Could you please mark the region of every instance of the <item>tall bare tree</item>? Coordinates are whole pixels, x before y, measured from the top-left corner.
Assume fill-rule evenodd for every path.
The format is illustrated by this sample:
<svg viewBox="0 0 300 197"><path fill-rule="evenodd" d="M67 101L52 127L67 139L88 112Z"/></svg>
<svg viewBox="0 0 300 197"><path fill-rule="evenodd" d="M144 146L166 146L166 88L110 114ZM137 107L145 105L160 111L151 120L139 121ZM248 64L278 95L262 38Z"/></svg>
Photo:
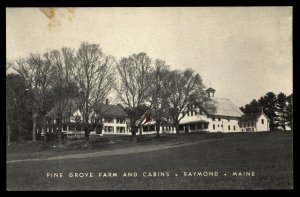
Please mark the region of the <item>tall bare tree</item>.
<svg viewBox="0 0 300 197"><path fill-rule="evenodd" d="M84 41L77 52L74 74L74 79L76 84L78 88L78 93L77 97L79 109L83 118L84 127L85 133L85 140L87 145L89 139L89 135L91 130L90 119L95 113L95 109L98 104L103 103L113 88L115 79L114 74L114 69L116 62L114 58L110 56L105 56L102 51L98 44L91 44Z"/></svg>
<svg viewBox="0 0 300 197"><path fill-rule="evenodd" d="M73 50L68 48L63 48L60 50L53 50L45 54L45 60L51 64L53 68L53 72L52 89L54 101L57 113L58 125L57 131L58 137L58 147L62 147L62 138L61 134L63 118L68 118L63 116L64 112L66 109L67 105L71 99L75 97L75 93L73 76L75 59Z"/></svg>
<svg viewBox="0 0 300 197"><path fill-rule="evenodd" d="M118 97L119 99L127 110L125 111L129 112L130 120L130 127L132 135L132 140L136 141L136 134L141 124L138 120L140 119L141 114L141 110L145 104L147 100L149 92L150 87L149 80L151 68L151 60L146 53L140 53L138 54L134 54L126 58L121 59L117 66L118 74L119 72L120 82L117 87Z"/></svg>
<svg viewBox="0 0 300 197"><path fill-rule="evenodd" d="M149 97L148 97L153 114L153 118L154 118L156 122L156 126L157 136L161 135L160 134L160 126L163 120L168 118L168 111L166 110L168 105L168 101L170 94L171 89L169 85L170 83L170 72L168 64L167 66L164 60L156 59L155 62L155 67L153 71L151 72L149 80L150 80L150 84Z"/></svg>
<svg viewBox="0 0 300 197"><path fill-rule="evenodd" d="M36 142L36 135L37 119L39 115L42 121L42 127L45 128L45 111L44 104L46 97L47 92L53 75L51 74L52 70L51 64L43 59L40 54L30 54L29 58L25 59L19 59L15 62L17 63L13 68L26 80L28 87L29 85L30 90L33 94L32 103L32 112L33 128L32 135L33 135L32 140ZM44 138L46 142L46 131L44 128Z"/></svg>
<svg viewBox="0 0 300 197"><path fill-rule="evenodd" d="M8 69L12 66L12 62L11 62L8 60L6 60L6 121L7 139L7 143L8 147L10 145L11 137L11 132L12 114L12 101L10 85L8 82L7 78L8 72L7 74Z"/></svg>
<svg viewBox="0 0 300 197"><path fill-rule="evenodd" d="M205 106L210 107L212 111L215 109L212 101L205 92L203 83L200 75L195 73L192 69L187 69L183 71L176 70L172 71L170 78L171 82L169 87L172 88L169 99L169 113L171 116L178 135L179 131L179 123L182 118L184 118L191 105L200 106Z"/></svg>
<svg viewBox="0 0 300 197"><path fill-rule="evenodd" d="M9 73L6 78L7 86L7 103L9 122L9 127L12 122L17 126L17 139L20 143L23 139L22 132L23 134L23 129L22 124L23 126L24 119L28 114L28 108L29 92L25 82L23 78L19 75L14 73Z"/></svg>

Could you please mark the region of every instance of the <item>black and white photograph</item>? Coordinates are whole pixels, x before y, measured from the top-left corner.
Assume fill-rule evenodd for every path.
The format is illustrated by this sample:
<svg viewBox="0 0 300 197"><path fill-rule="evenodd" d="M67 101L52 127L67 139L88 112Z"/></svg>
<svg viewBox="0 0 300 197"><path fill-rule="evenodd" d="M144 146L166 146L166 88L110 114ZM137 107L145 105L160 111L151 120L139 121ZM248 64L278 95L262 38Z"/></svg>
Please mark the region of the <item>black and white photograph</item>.
<svg viewBox="0 0 300 197"><path fill-rule="evenodd" d="M294 190L293 141L293 6L239 6L233 7L6 7L6 180L6 191L71 191L112 190Z"/></svg>

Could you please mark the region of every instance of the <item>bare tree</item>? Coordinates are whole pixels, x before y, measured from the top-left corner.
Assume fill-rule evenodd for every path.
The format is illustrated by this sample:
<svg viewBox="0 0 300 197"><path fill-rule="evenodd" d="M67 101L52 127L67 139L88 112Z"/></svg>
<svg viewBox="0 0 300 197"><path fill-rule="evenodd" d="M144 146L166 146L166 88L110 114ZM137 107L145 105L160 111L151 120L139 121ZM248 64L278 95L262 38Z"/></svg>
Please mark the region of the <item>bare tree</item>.
<svg viewBox="0 0 300 197"><path fill-rule="evenodd" d="M83 119L85 134L85 138L86 144L88 143L90 131L91 131L90 122L90 118L94 115L96 106L99 104L104 102L114 85L114 65L116 62L114 58L110 56L105 56L102 52L101 47L97 44L90 44L86 42L83 42L80 47L77 53L75 68L74 73L74 77L76 84L78 88L78 93L77 97L79 109Z"/></svg>
<svg viewBox="0 0 300 197"><path fill-rule="evenodd" d="M117 88L118 97L129 113L130 119L130 125L132 136L132 140L136 141L136 134L141 124L138 120L140 119L141 111L147 100L148 95L150 87L149 82L150 73L151 69L151 60L146 53L140 53L138 54L134 54L126 58L122 58L118 64L117 67L120 79L120 82Z"/></svg>
<svg viewBox="0 0 300 197"><path fill-rule="evenodd" d="M170 73L169 66L162 60L158 59L156 60L155 61L155 69L151 72L150 83L149 97L148 98L153 112L153 116L156 122L156 126L157 136L159 136L160 130L160 126L164 118L167 119L168 117L168 113L167 109L168 101L171 89L169 85L170 81Z"/></svg>
<svg viewBox="0 0 300 197"><path fill-rule="evenodd" d="M214 110L214 106L213 103L204 90L204 86L201 78L199 74L195 74L193 70L187 69L183 71L176 70L172 71L170 79L171 80L170 87L172 90L170 94L169 101L169 113L171 116L178 135L179 131L179 123L182 118L184 118L191 104L198 106L207 106Z"/></svg>
<svg viewBox="0 0 300 197"><path fill-rule="evenodd" d="M44 103L46 96L51 80L52 75L51 64L48 62L43 60L40 54L31 54L28 59L21 59L17 60L17 64L13 67L26 81L29 87L33 93L32 106L33 132L32 130L33 137L32 140L36 142L36 135L37 119L38 115L41 117L43 129L45 125L45 112ZM46 131L44 128L44 139L46 142Z"/></svg>
<svg viewBox="0 0 300 197"><path fill-rule="evenodd" d="M7 121L9 129L8 134L8 139L10 142L10 127L13 122L17 127L17 139L20 143L23 139L22 133L23 129L22 124L24 122L24 118L28 115L28 106L29 94L24 80L20 75L13 73L11 73L6 76L6 96L7 102L6 100L7 108Z"/></svg>
<svg viewBox="0 0 300 197"><path fill-rule="evenodd" d="M74 85L74 81L72 79L74 68L74 50L67 48L62 48L61 51L57 50L53 50L45 54L46 61L50 63L53 68L53 76L52 85L54 102L57 104L55 105L57 112L58 126L57 130L58 138L58 147L62 146L61 134L63 118L64 111L65 111L68 103L75 95Z"/></svg>
<svg viewBox="0 0 300 197"><path fill-rule="evenodd" d="M12 62L11 62L8 60L6 60L6 120L7 138L7 143L8 147L10 145L11 137L11 131L12 113L11 93L10 84L8 82L7 78L8 72L7 74L8 69L12 66Z"/></svg>

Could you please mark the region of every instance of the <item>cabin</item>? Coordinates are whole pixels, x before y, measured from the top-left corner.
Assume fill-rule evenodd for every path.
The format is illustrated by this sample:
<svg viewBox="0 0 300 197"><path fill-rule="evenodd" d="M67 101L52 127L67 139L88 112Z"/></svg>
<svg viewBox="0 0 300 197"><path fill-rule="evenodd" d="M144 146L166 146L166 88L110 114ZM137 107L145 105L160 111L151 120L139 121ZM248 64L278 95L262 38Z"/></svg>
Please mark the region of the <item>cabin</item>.
<svg viewBox="0 0 300 197"><path fill-rule="evenodd" d="M262 109L261 112L253 114L248 114L241 117L239 124L242 132L256 132L265 131L269 131L269 119L263 111Z"/></svg>
<svg viewBox="0 0 300 197"><path fill-rule="evenodd" d="M141 123L140 129L139 127L137 135L144 134L157 134L157 128L156 121L154 117L154 112L153 110L149 110L147 111L146 111L139 121L143 121ZM162 117L161 123L160 124L159 133L162 134L162 133L167 134L171 134L176 133L176 132L175 128L171 119L172 118L168 116L166 117Z"/></svg>

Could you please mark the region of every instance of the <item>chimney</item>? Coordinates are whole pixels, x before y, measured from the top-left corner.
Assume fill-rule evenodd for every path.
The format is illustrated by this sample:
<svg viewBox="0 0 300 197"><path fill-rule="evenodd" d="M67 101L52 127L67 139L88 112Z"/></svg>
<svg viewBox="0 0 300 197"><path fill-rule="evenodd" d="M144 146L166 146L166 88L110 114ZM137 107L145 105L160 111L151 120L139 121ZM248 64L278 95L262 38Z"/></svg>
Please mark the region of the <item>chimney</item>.
<svg viewBox="0 0 300 197"><path fill-rule="evenodd" d="M109 105L109 101L110 100L106 99L106 105Z"/></svg>
<svg viewBox="0 0 300 197"><path fill-rule="evenodd" d="M210 87L210 89L209 87L206 91L208 95L208 97L214 97L214 94L216 90Z"/></svg>

